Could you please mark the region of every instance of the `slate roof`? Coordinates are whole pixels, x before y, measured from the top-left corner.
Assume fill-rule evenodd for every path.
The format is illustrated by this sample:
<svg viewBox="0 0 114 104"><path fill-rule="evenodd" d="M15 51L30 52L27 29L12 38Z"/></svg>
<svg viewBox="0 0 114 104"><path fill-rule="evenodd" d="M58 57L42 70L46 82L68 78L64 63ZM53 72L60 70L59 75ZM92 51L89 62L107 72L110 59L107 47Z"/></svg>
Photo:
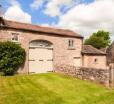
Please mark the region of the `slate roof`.
<svg viewBox="0 0 114 104"><path fill-rule="evenodd" d="M90 45L83 45L83 47L82 54L95 55L106 55L106 53L99 50Z"/></svg>
<svg viewBox="0 0 114 104"><path fill-rule="evenodd" d="M45 33L53 35L64 36L73 37L80 38L84 38L82 36L70 30L64 29L60 29L48 27L44 27L36 25L29 24L25 23L21 23L13 21L5 20L5 22L4 29L5 27L8 28L15 29L28 31L35 32Z"/></svg>
<svg viewBox="0 0 114 104"><path fill-rule="evenodd" d="M106 53L107 48L103 48L101 49L99 50Z"/></svg>

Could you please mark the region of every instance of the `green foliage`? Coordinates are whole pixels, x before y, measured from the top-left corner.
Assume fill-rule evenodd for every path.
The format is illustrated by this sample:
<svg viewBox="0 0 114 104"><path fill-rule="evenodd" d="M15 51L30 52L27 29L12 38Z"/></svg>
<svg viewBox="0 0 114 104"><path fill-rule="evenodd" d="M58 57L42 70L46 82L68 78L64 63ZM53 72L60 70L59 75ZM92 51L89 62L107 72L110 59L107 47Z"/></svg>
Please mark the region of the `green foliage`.
<svg viewBox="0 0 114 104"><path fill-rule="evenodd" d="M109 32L101 31L96 32L98 33L93 33L89 38L85 40L84 44L87 45L91 45L96 48L101 49L101 48L105 48L110 45L110 41L111 43L110 39Z"/></svg>
<svg viewBox="0 0 114 104"><path fill-rule="evenodd" d="M5 75L4 72L0 72L0 76L4 76Z"/></svg>
<svg viewBox="0 0 114 104"><path fill-rule="evenodd" d="M8 42L10 41L6 42L0 42L0 68L2 72L6 75L13 75L19 66L24 63L25 57L25 51L22 47L21 49L21 46L12 42Z"/></svg>

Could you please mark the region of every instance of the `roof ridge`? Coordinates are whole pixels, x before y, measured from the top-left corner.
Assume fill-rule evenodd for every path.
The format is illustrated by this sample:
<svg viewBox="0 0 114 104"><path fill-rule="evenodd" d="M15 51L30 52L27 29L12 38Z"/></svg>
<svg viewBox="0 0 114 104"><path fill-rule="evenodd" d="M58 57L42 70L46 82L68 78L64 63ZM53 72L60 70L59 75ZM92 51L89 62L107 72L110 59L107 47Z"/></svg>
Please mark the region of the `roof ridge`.
<svg viewBox="0 0 114 104"><path fill-rule="evenodd" d="M28 25L37 26L43 28L41 27L46 28L57 29L64 30L68 30L70 29L63 29L57 28L53 27L55 28L44 26L34 24L21 22L8 20L5 19L6 22L11 22L15 23ZM72 30L70 30L70 31L71 31Z"/></svg>
<svg viewBox="0 0 114 104"><path fill-rule="evenodd" d="M100 50L92 46L90 47L92 47L98 51L102 53L105 53Z"/></svg>
<svg viewBox="0 0 114 104"><path fill-rule="evenodd" d="M73 37L82 38L84 37L80 35L73 31L69 29L62 29L58 28L48 27L38 25L27 23L23 23L15 21L7 20L5 20L7 25L6 24L6 28L10 28L24 30L28 31L26 30L30 31L41 32L52 34L58 34L60 37L60 35L63 36L68 36Z"/></svg>
<svg viewBox="0 0 114 104"><path fill-rule="evenodd" d="M82 53L83 51L83 53L94 54L105 54L107 53L103 52L100 50L96 48L91 45L84 45Z"/></svg>

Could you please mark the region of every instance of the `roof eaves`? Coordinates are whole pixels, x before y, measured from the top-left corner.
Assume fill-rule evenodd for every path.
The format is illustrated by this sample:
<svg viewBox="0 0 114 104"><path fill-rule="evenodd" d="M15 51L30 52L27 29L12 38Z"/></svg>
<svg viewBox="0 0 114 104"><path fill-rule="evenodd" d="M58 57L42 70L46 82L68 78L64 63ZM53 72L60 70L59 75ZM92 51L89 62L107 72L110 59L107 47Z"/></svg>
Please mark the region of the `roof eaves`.
<svg viewBox="0 0 114 104"><path fill-rule="evenodd" d="M38 30L32 30L28 29L18 28L7 26L3 26L3 28L7 28L12 29L20 30L32 32L45 33L51 35L56 35L62 37L70 37L83 39L85 37L81 36L69 35L61 34L50 32L46 32Z"/></svg>
<svg viewBox="0 0 114 104"><path fill-rule="evenodd" d="M57 29L48 27L43 27L35 25L25 23L21 23L13 21L7 21L6 19L7 25L3 27L6 28L21 30L27 31L31 32L29 31L34 32L38 32L51 34L55 34L61 36L59 35L63 36L72 37L78 38L82 38L83 40L83 36L80 35L70 30L61 29ZM33 28L26 28L20 27L21 24L27 26L27 27L30 26L32 27L33 25ZM16 27L12 26L15 25L17 25L15 24L19 25L19 27L17 26L18 27L14 26ZM10 23L13 24L13 25L9 25ZM66 35L65 33L66 31Z"/></svg>
<svg viewBox="0 0 114 104"><path fill-rule="evenodd" d="M106 55L106 53L90 53L82 52L83 55Z"/></svg>

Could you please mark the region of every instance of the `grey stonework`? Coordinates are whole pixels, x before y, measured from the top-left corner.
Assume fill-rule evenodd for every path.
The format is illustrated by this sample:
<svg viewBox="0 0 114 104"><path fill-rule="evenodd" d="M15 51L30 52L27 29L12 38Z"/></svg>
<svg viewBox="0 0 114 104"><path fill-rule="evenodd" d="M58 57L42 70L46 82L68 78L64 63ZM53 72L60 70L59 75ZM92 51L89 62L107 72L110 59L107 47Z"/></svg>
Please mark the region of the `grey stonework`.
<svg viewBox="0 0 114 104"><path fill-rule="evenodd" d="M60 73L67 75L68 75L84 80L88 80L101 84L106 86L107 87L111 86L110 85L110 76L109 69L100 69L90 68L86 68L82 67L78 68L74 66L66 65L56 65L56 67L55 72Z"/></svg>

